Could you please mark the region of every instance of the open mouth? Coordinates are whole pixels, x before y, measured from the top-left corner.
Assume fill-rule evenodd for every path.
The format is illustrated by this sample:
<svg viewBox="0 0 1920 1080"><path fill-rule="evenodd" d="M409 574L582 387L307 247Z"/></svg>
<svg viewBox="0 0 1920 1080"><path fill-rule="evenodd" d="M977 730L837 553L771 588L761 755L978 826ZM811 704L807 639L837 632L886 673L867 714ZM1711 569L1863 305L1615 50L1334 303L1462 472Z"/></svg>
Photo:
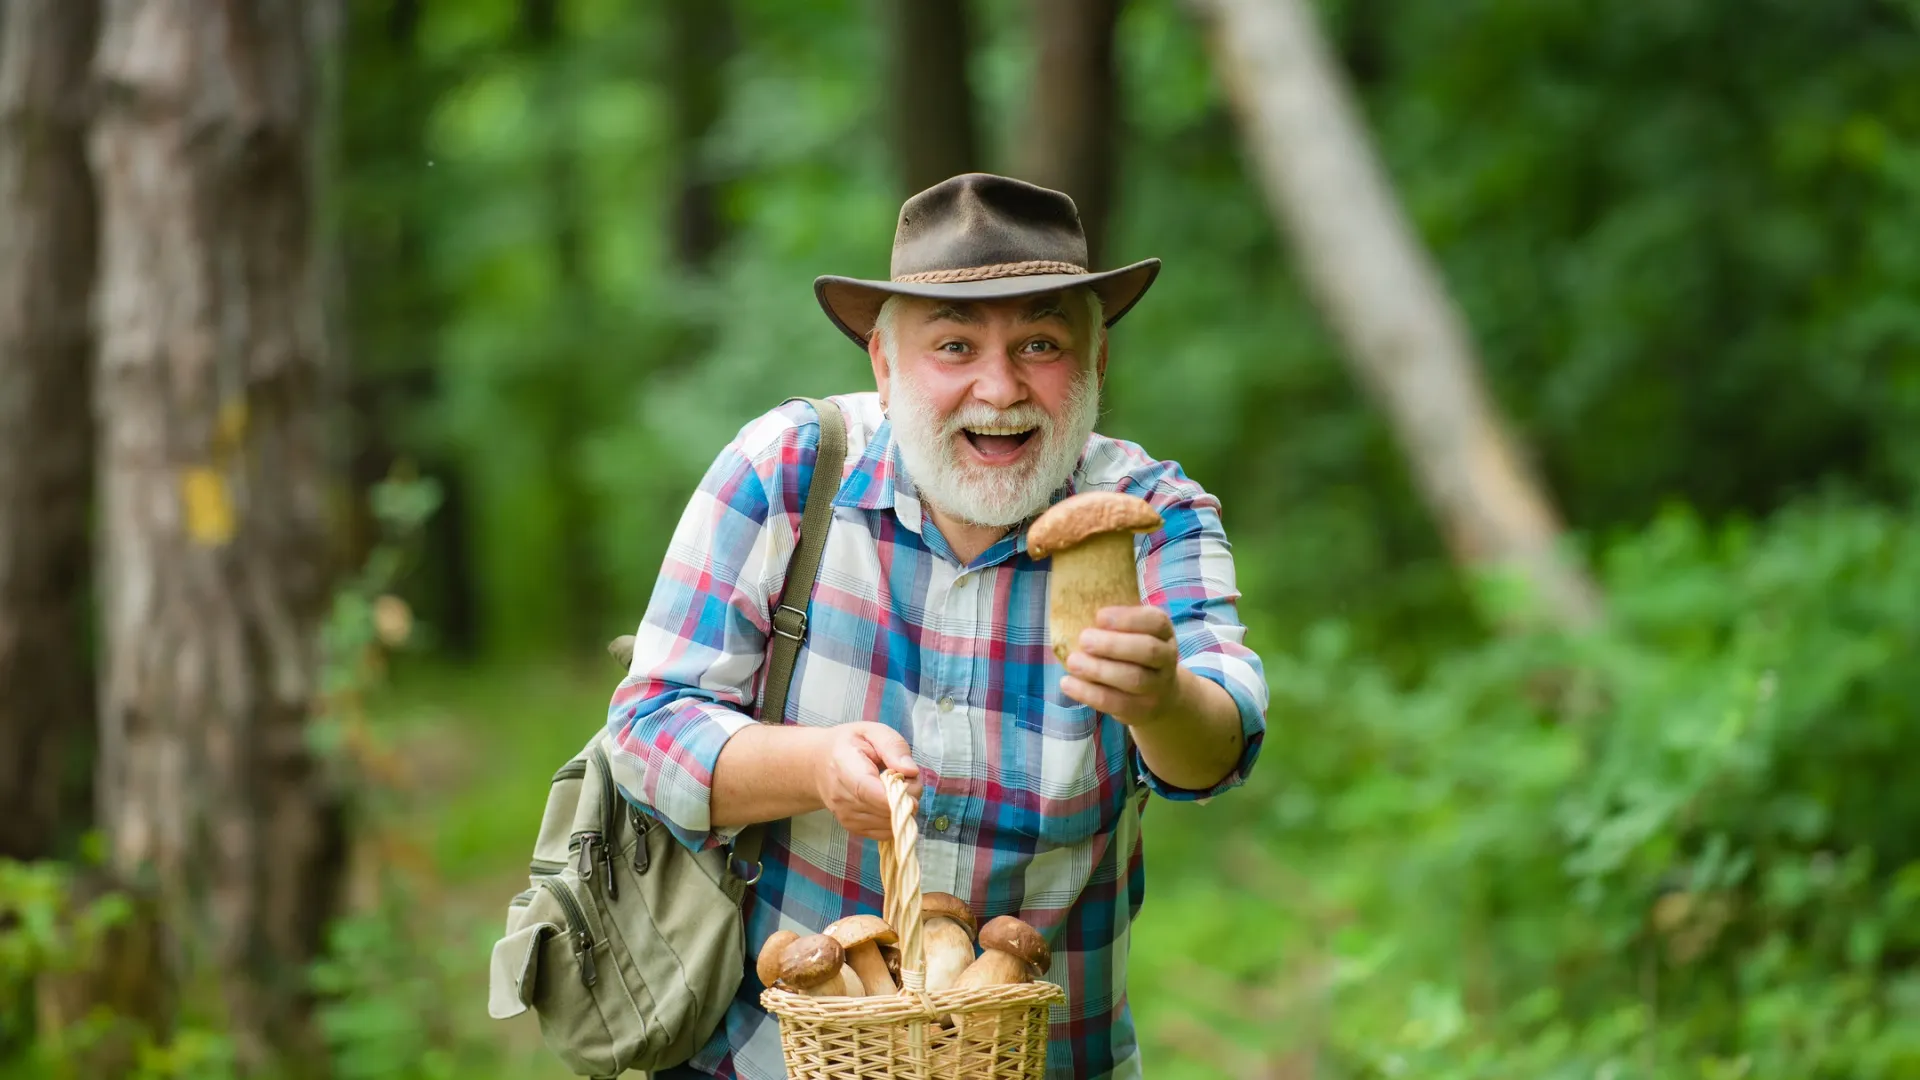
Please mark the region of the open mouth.
<svg viewBox="0 0 1920 1080"><path fill-rule="evenodd" d="M1033 427L1011 427L982 426L962 429L962 433L975 451L988 460L998 460L1010 458L1017 455L1038 431Z"/></svg>

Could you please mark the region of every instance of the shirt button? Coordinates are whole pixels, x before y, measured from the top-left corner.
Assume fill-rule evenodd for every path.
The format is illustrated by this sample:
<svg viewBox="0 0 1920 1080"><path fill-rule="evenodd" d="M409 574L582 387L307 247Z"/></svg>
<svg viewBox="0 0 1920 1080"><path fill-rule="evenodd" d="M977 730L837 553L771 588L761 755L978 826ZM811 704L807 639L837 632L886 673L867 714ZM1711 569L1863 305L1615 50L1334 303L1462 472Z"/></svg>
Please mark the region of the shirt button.
<svg viewBox="0 0 1920 1080"><path fill-rule="evenodd" d="M952 697L942 697L938 702L938 711L942 713L947 713L951 711L954 703Z"/></svg>
<svg viewBox="0 0 1920 1080"><path fill-rule="evenodd" d="M934 818L931 824L933 831L938 832L943 832L947 831L950 825L950 818L946 815L942 814Z"/></svg>

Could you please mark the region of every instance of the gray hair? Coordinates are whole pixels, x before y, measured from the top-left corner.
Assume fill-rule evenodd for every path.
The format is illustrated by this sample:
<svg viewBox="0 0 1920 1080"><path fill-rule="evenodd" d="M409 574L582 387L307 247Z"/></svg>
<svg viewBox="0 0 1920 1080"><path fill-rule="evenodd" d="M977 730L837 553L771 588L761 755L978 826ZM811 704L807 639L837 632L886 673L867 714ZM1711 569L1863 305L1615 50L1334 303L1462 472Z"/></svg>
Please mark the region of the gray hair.
<svg viewBox="0 0 1920 1080"><path fill-rule="evenodd" d="M1085 305L1092 330L1089 346L1084 352L1089 365L1097 360L1106 335L1103 304L1099 296L1090 286L1073 286L1064 292L1068 295L1078 295ZM895 359L897 344L896 324L899 302L906 298L894 293L884 301L877 315L874 330L880 337L881 350L891 371Z"/></svg>

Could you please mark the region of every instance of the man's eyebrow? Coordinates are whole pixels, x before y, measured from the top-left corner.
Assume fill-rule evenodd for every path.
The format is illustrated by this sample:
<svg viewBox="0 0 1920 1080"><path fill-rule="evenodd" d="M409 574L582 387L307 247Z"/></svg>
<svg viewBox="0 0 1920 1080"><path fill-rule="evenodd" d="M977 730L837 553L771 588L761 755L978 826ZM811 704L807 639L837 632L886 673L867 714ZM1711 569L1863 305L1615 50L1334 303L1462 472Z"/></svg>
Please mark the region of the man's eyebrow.
<svg viewBox="0 0 1920 1080"><path fill-rule="evenodd" d="M1030 322L1038 322L1051 318L1066 322L1070 321L1059 299L1051 296L1045 296L1031 303L1025 311L1025 319Z"/></svg>
<svg viewBox="0 0 1920 1080"><path fill-rule="evenodd" d="M969 325L979 325L981 320L974 306L970 304L960 303L942 303L928 313L925 321L929 323L944 321L949 321Z"/></svg>

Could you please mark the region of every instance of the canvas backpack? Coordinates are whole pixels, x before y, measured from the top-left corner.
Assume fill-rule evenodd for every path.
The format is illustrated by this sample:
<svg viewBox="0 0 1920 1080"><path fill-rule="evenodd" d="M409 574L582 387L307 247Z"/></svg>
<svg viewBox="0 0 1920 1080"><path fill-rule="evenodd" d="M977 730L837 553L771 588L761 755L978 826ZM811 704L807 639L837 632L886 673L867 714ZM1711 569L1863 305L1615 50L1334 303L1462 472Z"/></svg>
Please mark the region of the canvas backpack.
<svg viewBox="0 0 1920 1080"><path fill-rule="evenodd" d="M497 1020L535 1011L546 1044L575 1075L606 1079L631 1070L653 1072L684 1063L703 1045L722 1021L743 976L747 948L740 907L746 888L758 878L759 825L742 830L733 845L695 853L680 845L662 824L623 797L620 789L638 790L637 783L623 781L609 732L604 728L554 774L533 852L529 887L510 900L503 936L493 945L488 1012ZM776 607L758 720L780 724L844 460L846 436L839 409L830 401L799 398L812 404L821 419L819 450L796 544Z"/></svg>

